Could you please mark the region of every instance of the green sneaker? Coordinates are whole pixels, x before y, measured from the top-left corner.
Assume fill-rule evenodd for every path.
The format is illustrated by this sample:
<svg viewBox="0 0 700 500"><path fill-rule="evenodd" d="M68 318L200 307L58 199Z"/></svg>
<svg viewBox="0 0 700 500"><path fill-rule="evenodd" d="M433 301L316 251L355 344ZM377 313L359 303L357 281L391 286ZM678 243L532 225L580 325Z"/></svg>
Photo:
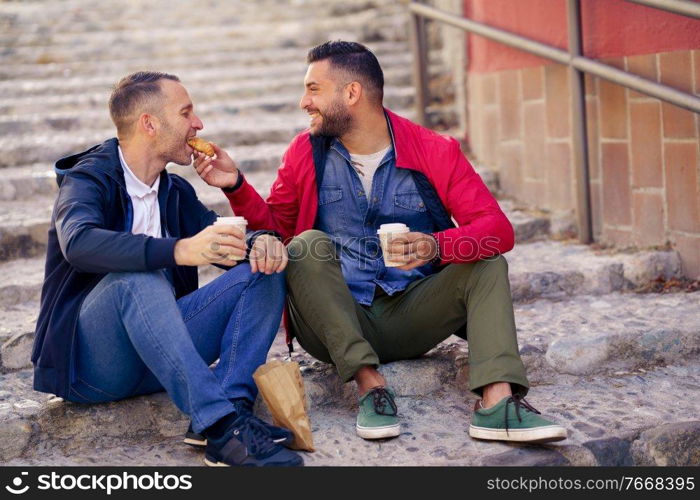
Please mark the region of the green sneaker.
<svg viewBox="0 0 700 500"><path fill-rule="evenodd" d="M394 400L395 394L390 388L381 387L377 387L370 390L363 396L359 400L359 410L356 423L356 431L359 436L365 439L381 439L399 436L400 432L400 428L397 415L397 407Z"/></svg>
<svg viewBox="0 0 700 500"><path fill-rule="evenodd" d="M526 401L518 396L511 396L503 399L491 408L485 409L475 409L469 431L470 436L477 439L510 441L532 443L539 443L559 441L567 438L567 432L565 428L541 417L539 412Z"/></svg>

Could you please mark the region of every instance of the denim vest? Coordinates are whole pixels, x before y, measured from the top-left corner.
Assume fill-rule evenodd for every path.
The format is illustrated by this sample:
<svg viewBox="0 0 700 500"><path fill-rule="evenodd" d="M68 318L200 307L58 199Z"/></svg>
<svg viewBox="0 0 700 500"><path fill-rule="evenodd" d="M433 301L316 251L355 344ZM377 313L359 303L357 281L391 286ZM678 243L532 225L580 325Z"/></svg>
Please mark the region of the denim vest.
<svg viewBox="0 0 700 500"><path fill-rule="evenodd" d="M393 149L382 159L373 179L371 193L365 193L361 182L350 162L350 154L338 139L334 139L327 154L322 182L319 188L319 202L316 227L330 236L335 243L343 275L353 296L361 304L371 306L377 284L390 296L404 289L413 281L433 273L433 266L429 264L409 271L387 268L384 264L377 231L381 224L396 222L404 223L414 232L432 233L436 230L433 220L409 170L396 167Z"/></svg>

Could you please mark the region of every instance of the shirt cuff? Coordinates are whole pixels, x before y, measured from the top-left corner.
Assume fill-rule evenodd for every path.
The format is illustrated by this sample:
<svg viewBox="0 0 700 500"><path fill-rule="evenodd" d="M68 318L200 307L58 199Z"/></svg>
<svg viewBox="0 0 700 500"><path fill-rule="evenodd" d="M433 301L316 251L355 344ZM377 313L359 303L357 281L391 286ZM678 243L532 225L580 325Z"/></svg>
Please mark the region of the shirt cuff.
<svg viewBox="0 0 700 500"><path fill-rule="evenodd" d="M238 177L236 182L233 186L224 188L221 190L225 193L232 193L238 189L239 188L240 188L244 181L244 177L242 173L239 170L238 174Z"/></svg>
<svg viewBox="0 0 700 500"><path fill-rule="evenodd" d="M151 270L174 267L177 265L175 261L174 252L175 246L178 240L177 238L159 238L151 237L147 243L145 264L147 269Z"/></svg>

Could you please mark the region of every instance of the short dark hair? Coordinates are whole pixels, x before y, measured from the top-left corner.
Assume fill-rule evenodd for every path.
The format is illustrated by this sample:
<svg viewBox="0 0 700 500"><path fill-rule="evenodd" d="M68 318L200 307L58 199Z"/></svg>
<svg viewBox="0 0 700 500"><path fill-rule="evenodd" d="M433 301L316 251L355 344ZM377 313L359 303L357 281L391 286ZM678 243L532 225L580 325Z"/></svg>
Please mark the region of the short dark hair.
<svg viewBox="0 0 700 500"><path fill-rule="evenodd" d="M181 80L176 76L168 73L149 71L140 71L128 75L122 78L114 87L109 100L110 115L120 136L125 134L136 118L135 112L140 110L149 105L153 105L154 99L162 97L162 91L159 81L165 79L178 82Z"/></svg>
<svg viewBox="0 0 700 500"><path fill-rule="evenodd" d="M336 40L338 41L328 41L311 49L307 56L307 64L328 59L331 66L346 72L352 78L360 82L374 100L381 105L383 98L384 75L376 56L361 43Z"/></svg>

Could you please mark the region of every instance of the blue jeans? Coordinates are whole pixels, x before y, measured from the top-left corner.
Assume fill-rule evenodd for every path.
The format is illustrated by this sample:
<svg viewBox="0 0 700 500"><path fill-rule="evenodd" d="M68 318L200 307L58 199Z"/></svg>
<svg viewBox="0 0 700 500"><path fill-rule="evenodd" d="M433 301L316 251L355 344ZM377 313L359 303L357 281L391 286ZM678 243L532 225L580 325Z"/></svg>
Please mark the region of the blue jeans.
<svg viewBox="0 0 700 500"><path fill-rule="evenodd" d="M177 407L191 418L194 430L198 433L235 409L229 399L244 397L254 401L258 393L251 374L264 362L279 326L285 298L284 273L268 275L251 273L249 263L243 263L236 266L207 285L176 301L173 287L163 271L115 273L108 274L85 299L78 318L76 359L71 379L70 401L94 403L114 401L133 396L166 390ZM208 368L218 357L219 362L214 369Z"/></svg>

